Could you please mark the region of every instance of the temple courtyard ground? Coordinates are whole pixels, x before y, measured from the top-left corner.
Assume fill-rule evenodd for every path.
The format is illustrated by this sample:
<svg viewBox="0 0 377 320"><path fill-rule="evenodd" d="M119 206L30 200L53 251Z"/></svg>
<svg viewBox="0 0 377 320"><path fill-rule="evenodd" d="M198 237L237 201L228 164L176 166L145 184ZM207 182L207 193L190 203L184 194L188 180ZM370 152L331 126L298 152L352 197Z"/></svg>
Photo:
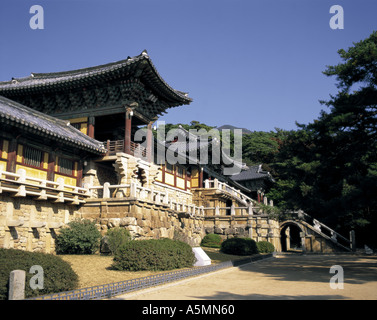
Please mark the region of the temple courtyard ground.
<svg viewBox="0 0 377 320"><path fill-rule="evenodd" d="M377 300L377 256L355 255L308 255L282 255L238 267L234 267L198 277L188 279L166 285L119 296L112 298L119 300L254 300L333 300ZM341 289L342 274L344 281ZM330 271L334 265L334 270Z"/></svg>

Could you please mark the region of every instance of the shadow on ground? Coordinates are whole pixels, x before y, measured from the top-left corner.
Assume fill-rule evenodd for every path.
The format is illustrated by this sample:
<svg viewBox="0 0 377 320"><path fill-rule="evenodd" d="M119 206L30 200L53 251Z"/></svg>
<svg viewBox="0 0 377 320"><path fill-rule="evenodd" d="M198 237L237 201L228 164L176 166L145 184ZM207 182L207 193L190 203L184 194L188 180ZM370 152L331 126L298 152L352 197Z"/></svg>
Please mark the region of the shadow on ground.
<svg viewBox="0 0 377 320"><path fill-rule="evenodd" d="M373 281L377 281L377 257L349 255L291 255L287 256L278 256L277 258L266 261L262 263L256 263L251 266L239 266L240 270L247 272L252 271L262 273L266 276L285 281L329 282L329 279L335 274L330 274L330 268L335 265L339 265L343 268L344 274L344 282L351 284L361 284Z"/></svg>
<svg viewBox="0 0 377 320"><path fill-rule="evenodd" d="M201 296L199 297L193 296L190 298L198 298L206 300L332 300L330 299L339 300L348 299L347 297L340 295L300 295L296 296L290 295L269 295L253 294L243 295L226 292L219 291L218 293L212 296Z"/></svg>

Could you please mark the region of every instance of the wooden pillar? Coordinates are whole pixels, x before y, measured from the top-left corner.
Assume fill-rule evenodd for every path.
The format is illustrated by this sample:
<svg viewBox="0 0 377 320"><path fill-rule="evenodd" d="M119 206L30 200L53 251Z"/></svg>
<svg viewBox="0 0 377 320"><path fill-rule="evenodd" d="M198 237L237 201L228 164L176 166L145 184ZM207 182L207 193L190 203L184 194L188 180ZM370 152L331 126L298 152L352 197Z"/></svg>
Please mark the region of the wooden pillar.
<svg viewBox="0 0 377 320"><path fill-rule="evenodd" d="M125 132L124 145L124 149L125 153L130 154L131 154L131 133L132 117L133 113L131 109L127 109L126 111L125 118Z"/></svg>
<svg viewBox="0 0 377 320"><path fill-rule="evenodd" d="M199 169L199 186L197 187L202 188L203 188L203 168L199 166L198 171Z"/></svg>
<svg viewBox="0 0 377 320"><path fill-rule="evenodd" d="M77 181L76 186L81 187L82 187L83 171L83 163L82 161L78 161L77 176Z"/></svg>
<svg viewBox="0 0 377 320"><path fill-rule="evenodd" d="M9 172L16 172L16 168L17 150L17 138L14 138L10 140L8 151L8 155L7 166L6 170Z"/></svg>
<svg viewBox="0 0 377 320"><path fill-rule="evenodd" d="M47 180L52 181L54 181L55 170L55 166L56 158L55 152L51 152L49 155L48 163L47 174Z"/></svg>
<svg viewBox="0 0 377 320"><path fill-rule="evenodd" d="M147 139L146 143L147 153L146 155L148 163L153 161L153 137L152 126L153 122L149 122L147 126L147 135L146 139Z"/></svg>
<svg viewBox="0 0 377 320"><path fill-rule="evenodd" d="M94 134L95 122L95 118L94 116L90 116L88 120L88 135L89 137L94 138Z"/></svg>

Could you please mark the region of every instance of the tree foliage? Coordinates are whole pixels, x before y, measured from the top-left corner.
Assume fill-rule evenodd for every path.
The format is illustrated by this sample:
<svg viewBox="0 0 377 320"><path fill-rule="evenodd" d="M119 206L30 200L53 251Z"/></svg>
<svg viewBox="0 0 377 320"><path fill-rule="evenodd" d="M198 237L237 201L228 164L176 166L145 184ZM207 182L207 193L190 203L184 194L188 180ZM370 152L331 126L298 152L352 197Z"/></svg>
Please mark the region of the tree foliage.
<svg viewBox="0 0 377 320"><path fill-rule="evenodd" d="M377 200L376 196L377 186L377 80L377 35L375 31L370 37L353 45L347 50L338 50L342 62L334 66L328 66L323 74L337 79L338 94L330 96L330 100L320 102L329 108L328 112L322 111L318 119L307 125L298 125L298 130L290 133L280 148L274 167L279 174L279 181L268 196L278 201L280 205L291 208L300 208L317 217L334 228L346 230L355 229L360 242L376 246L377 241L375 229L377 224L376 214Z"/></svg>
<svg viewBox="0 0 377 320"><path fill-rule="evenodd" d="M242 142L243 160L249 165L263 163L263 169L271 172L276 182L273 188L267 193L267 197L274 200L283 213L285 209L300 209L345 235L351 228L355 230L359 245L366 244L377 247L377 171L377 32L373 32L367 39L358 42L346 50L342 49L338 51L341 62L333 66L327 66L324 75L336 78L338 92L327 100L321 102L328 109L322 111L319 118L308 124L297 124L297 130L287 131L279 129L269 132L254 132L243 136Z"/></svg>

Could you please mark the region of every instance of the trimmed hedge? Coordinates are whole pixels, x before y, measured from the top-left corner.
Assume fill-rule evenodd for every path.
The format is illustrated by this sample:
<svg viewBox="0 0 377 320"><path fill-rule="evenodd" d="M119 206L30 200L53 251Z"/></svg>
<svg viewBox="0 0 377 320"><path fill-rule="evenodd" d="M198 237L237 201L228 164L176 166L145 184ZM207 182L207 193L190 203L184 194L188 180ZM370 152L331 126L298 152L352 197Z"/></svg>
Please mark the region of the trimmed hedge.
<svg viewBox="0 0 377 320"><path fill-rule="evenodd" d="M114 253L123 245L129 241L133 240L130 233L127 229L119 227L115 227L108 230L105 237L106 237L106 241L112 254L116 254Z"/></svg>
<svg viewBox="0 0 377 320"><path fill-rule="evenodd" d="M267 241L260 241L256 243L257 247L259 253L273 253L275 250L274 245L271 243Z"/></svg>
<svg viewBox="0 0 377 320"><path fill-rule="evenodd" d="M258 253L258 250L255 241L249 238L232 238L225 240L221 245L221 249L220 249L223 253L235 255L250 255Z"/></svg>
<svg viewBox="0 0 377 320"><path fill-rule="evenodd" d="M86 219L80 220L72 221L68 223L68 227L62 229L56 238L56 250L57 254L92 254L96 252L99 248L100 244L101 234L95 225L95 222Z"/></svg>
<svg viewBox="0 0 377 320"><path fill-rule="evenodd" d="M201 246L206 247L216 248L220 248L221 247L222 239L220 235L216 234L208 234L202 239L201 244Z"/></svg>
<svg viewBox="0 0 377 320"><path fill-rule="evenodd" d="M192 267L195 261L195 256L190 245L183 242L175 240L167 239L153 240L133 240L125 244L116 251L113 261L112 268L116 270L127 270L131 271L150 270L169 270L187 267Z"/></svg>
<svg viewBox="0 0 377 320"><path fill-rule="evenodd" d="M71 267L69 263L61 259L60 257L50 254L31 252L13 249L6 249L0 248L0 300L7 300L8 298L10 272L14 270L23 270L26 272L25 287L25 298L71 290L78 288L78 277ZM34 265L40 265L43 269L43 289L38 289L32 290L29 284L31 279L35 274L29 273L30 269Z"/></svg>

